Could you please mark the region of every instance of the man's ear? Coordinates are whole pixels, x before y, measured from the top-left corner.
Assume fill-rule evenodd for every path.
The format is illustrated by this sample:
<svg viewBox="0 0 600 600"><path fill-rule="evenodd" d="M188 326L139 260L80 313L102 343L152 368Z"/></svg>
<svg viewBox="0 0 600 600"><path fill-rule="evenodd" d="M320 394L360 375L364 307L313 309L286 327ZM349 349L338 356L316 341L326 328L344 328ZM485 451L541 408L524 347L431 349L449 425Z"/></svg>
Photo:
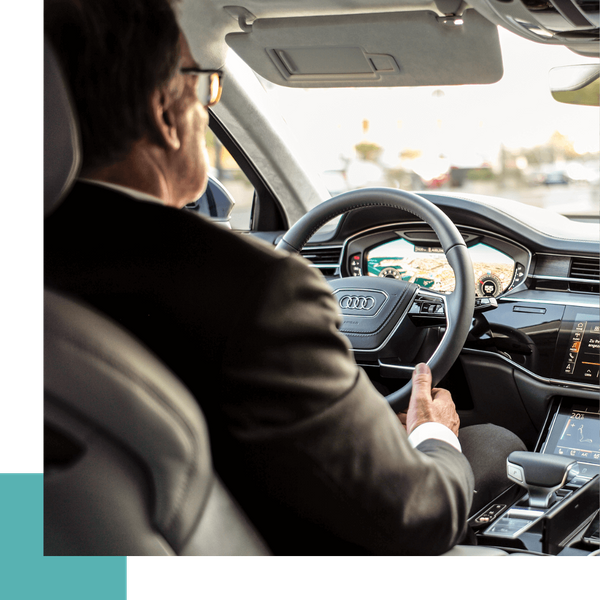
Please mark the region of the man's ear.
<svg viewBox="0 0 600 600"><path fill-rule="evenodd" d="M168 92L164 90L155 90L152 95L151 100L151 113L158 135L168 149L176 151L179 150L181 143L178 133L176 124L175 113L173 109L173 101L170 100Z"/></svg>

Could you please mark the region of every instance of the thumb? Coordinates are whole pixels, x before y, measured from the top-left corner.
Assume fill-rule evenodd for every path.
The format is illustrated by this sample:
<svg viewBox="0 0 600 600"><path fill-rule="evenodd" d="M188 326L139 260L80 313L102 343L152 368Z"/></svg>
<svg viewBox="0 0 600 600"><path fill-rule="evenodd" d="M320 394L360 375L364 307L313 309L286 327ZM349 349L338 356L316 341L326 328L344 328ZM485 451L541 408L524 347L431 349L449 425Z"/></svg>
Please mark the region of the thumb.
<svg viewBox="0 0 600 600"><path fill-rule="evenodd" d="M417 365L412 377L412 389L407 416L407 432L410 434L417 425L431 420L429 412L432 399L431 394L431 388L432 378L431 371L425 363L421 363Z"/></svg>
<svg viewBox="0 0 600 600"><path fill-rule="evenodd" d="M424 363L419 363L413 373L412 379L413 387L411 396L415 396L430 395L431 391L432 377L431 371L428 365Z"/></svg>

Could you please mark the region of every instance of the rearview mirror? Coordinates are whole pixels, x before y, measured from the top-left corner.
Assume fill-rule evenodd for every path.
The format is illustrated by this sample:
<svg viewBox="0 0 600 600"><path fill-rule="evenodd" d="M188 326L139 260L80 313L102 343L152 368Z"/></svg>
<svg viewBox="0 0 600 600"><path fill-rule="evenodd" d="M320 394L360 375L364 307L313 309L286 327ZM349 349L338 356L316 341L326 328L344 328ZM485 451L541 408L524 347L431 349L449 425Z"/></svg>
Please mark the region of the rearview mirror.
<svg viewBox="0 0 600 600"><path fill-rule="evenodd" d="M588 64L584 65L572 65L552 68L550 72L550 88L552 95L557 101L569 104L592 106L599 106L600 88L600 64Z"/></svg>

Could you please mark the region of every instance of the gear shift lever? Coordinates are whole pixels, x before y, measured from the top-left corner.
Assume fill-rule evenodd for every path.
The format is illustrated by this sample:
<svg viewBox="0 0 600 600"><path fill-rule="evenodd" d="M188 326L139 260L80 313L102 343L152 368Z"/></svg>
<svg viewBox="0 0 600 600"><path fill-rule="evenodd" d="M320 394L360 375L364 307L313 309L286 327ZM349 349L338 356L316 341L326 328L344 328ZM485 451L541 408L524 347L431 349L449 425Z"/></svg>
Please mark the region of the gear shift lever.
<svg viewBox="0 0 600 600"><path fill-rule="evenodd" d="M555 496L555 492L578 474L577 462L575 459L562 456L519 451L514 451L507 457L507 475L509 479L527 489L529 496L529 506L533 508L547 508Z"/></svg>

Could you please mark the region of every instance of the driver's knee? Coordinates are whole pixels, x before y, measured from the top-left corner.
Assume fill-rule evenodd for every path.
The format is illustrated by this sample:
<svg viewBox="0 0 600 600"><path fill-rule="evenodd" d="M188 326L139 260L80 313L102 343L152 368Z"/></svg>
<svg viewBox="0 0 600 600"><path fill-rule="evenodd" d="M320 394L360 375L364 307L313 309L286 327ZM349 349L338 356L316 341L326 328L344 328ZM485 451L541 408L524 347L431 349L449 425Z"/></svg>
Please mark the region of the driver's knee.
<svg viewBox="0 0 600 600"><path fill-rule="evenodd" d="M459 432L459 439L463 453L470 463L474 474L475 490L471 514L474 514L490 502L511 484L506 475L506 459L511 452L518 450L522 451L526 450L525 445L519 437L507 429L491 424L483 424L462 428Z"/></svg>

